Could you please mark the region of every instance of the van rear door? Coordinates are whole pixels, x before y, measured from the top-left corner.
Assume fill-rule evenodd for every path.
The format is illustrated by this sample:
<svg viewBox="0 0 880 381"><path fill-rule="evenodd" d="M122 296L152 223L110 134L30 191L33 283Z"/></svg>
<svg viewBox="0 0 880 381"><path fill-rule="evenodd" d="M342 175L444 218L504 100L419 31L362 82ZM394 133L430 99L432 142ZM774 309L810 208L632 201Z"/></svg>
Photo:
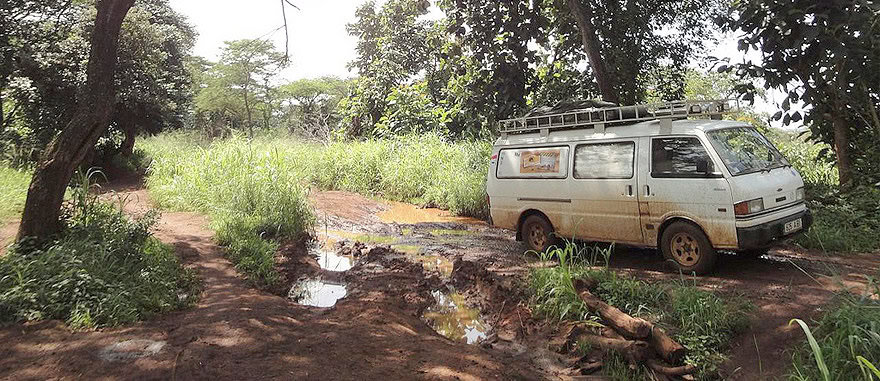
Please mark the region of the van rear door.
<svg viewBox="0 0 880 381"><path fill-rule="evenodd" d="M662 136L641 138L642 153L640 157L640 163L644 169L639 171L639 187L638 195L642 219L642 228L647 244L655 245L658 241L659 230L663 222L671 218L680 217L694 222L705 232L713 246L724 248L735 248L737 244L734 214L730 185L720 170L720 163L716 161L698 137L692 136Z"/></svg>
<svg viewBox="0 0 880 381"><path fill-rule="evenodd" d="M638 199L636 193L638 188L636 172L637 168L636 156L638 143L637 139L621 140L581 143L574 146L572 177L569 183L572 203L569 213L570 228L578 237L592 240L639 244L643 242L642 232L640 227Z"/></svg>

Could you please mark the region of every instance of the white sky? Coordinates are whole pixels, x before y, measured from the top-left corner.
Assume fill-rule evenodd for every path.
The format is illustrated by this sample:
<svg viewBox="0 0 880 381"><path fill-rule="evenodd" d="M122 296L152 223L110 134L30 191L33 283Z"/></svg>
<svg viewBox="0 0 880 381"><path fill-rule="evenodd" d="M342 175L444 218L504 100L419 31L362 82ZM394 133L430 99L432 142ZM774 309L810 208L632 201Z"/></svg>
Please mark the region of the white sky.
<svg viewBox="0 0 880 381"><path fill-rule="evenodd" d="M286 7L289 27L291 65L280 76L288 80L333 75L345 78L356 75L346 69L346 64L355 58L356 38L349 36L345 29L346 24L354 21L356 8L367 0L290 0L301 9ZM224 41L248 38L260 38L277 29L283 24L280 0L170 0L171 7L187 16L199 34L194 53L212 60L216 60ZM732 37L721 43L710 55L718 57L727 57L736 62L742 62L744 56L736 50L736 42ZM757 99L755 109L772 114L779 109L775 106L784 99L781 93L768 91L768 103ZM284 30L278 30L270 35L279 51L284 49ZM434 8L432 14L440 12Z"/></svg>

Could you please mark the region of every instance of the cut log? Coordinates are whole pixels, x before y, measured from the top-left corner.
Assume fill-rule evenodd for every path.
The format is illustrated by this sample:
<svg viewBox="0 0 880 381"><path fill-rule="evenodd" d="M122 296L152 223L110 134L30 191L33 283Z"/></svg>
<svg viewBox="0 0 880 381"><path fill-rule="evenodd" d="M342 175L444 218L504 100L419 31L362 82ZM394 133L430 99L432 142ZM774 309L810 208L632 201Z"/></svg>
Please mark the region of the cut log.
<svg viewBox="0 0 880 381"><path fill-rule="evenodd" d="M683 346L675 341L661 328L652 325L652 329L649 342L658 355L671 364L680 364L687 352Z"/></svg>
<svg viewBox="0 0 880 381"><path fill-rule="evenodd" d="M644 341L608 338L592 334L583 334L578 337L578 341L583 341L589 343L591 347L607 351L614 351L624 356L629 361L633 363L642 363L653 356L652 350L649 344Z"/></svg>
<svg viewBox="0 0 880 381"><path fill-rule="evenodd" d="M625 337L632 339L646 339L651 334L652 324L642 319L635 318L604 302L589 291L587 283L579 279L573 280L573 285L580 299L593 311L599 314L612 327L619 333Z"/></svg>
<svg viewBox="0 0 880 381"><path fill-rule="evenodd" d="M681 376L691 374L697 371L696 367L692 365L688 365L673 367L668 366L659 361L655 359L648 359L645 364L651 369L661 374L669 376Z"/></svg>

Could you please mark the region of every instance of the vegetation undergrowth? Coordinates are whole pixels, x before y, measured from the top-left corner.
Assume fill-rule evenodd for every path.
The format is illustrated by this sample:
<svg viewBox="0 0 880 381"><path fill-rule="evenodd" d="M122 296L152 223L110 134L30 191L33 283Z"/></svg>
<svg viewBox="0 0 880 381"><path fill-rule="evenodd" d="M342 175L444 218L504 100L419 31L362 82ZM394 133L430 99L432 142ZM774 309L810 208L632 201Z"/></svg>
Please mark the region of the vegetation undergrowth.
<svg viewBox="0 0 880 381"><path fill-rule="evenodd" d="M0 260L0 322L58 319L63 320L73 328L90 328L123 324L144 319L159 313L184 307L192 303L197 296L197 282L193 272L182 267L172 249L152 236L149 230L157 222L157 214L153 212L131 220L114 204L100 201L88 192L88 178L81 175L81 185L71 189L71 200L65 204L63 219L64 230L50 242L39 245L27 241L12 247Z"/></svg>
<svg viewBox="0 0 880 381"><path fill-rule="evenodd" d="M838 171L830 156L830 147L825 144L811 142L792 133L770 130L768 136L803 178L805 183L807 204L813 213L814 223L808 232L795 238L795 242L803 247L832 252L857 252L874 251L880 249L880 241L874 238L880 230L880 211L877 207L880 202L880 191L875 187L857 187L841 193L838 186Z"/></svg>
<svg viewBox="0 0 880 381"><path fill-rule="evenodd" d="M19 215L24 204L31 176L28 171L20 170L7 167L0 164L0 223L4 223L15 218Z"/></svg>
<svg viewBox="0 0 880 381"><path fill-rule="evenodd" d="M273 287L281 278L275 267L275 255L279 240L300 238L312 228L315 218L307 199L307 185L301 179L307 155L291 155L294 149L274 141L258 140L249 142L241 137L218 141L205 147L195 144L178 144L179 140L167 137L147 140L143 146L152 158L148 173L147 186L159 206L173 209L198 211L210 215L219 243L227 248L227 255L240 271L259 287Z"/></svg>
<svg viewBox="0 0 880 381"><path fill-rule="evenodd" d="M607 264L614 247L584 246L570 241L561 246L552 247L546 252L540 254L543 260L557 260L561 263L557 267L536 269L531 272L529 282L533 295L533 306L538 315L554 321L599 321L578 297L572 285L572 279L593 279L597 285L594 293L606 302L631 315L647 319L668 330L676 340L689 350L685 361L698 367L697 379L713 379L718 377L717 368L725 358L724 354L732 336L746 328L749 304L738 297L722 296L697 288L696 281L685 278L675 281L650 283L617 274L606 267L596 266L601 263ZM618 380L636 379L643 369L630 369L623 360L612 354L602 373Z"/></svg>
<svg viewBox="0 0 880 381"><path fill-rule="evenodd" d="M816 380L827 381L860 380L869 381L880 380L880 307L880 286L871 278L867 294L861 296L848 293L839 294L826 313L811 329L807 323L796 318L791 324L798 324L803 330L807 338L804 344L792 353L792 369L788 377L791 380Z"/></svg>

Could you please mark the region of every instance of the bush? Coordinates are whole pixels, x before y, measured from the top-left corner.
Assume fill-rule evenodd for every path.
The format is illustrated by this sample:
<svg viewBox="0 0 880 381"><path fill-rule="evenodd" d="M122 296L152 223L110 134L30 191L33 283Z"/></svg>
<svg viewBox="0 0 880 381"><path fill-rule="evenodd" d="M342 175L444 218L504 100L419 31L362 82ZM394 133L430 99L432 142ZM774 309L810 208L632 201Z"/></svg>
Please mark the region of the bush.
<svg viewBox="0 0 880 381"><path fill-rule="evenodd" d="M156 222L156 213L150 213L132 221L112 204L99 202L80 188L74 191L73 200L65 208L63 233L49 243L36 247L27 242L14 246L0 261L0 321L6 322L32 320L62 319L75 328L88 328L117 325L141 320L159 313L183 307L191 303L197 294L194 274L182 267L172 249L151 236L150 229Z"/></svg>
<svg viewBox="0 0 880 381"><path fill-rule="evenodd" d="M572 279L594 279L597 284L595 294L606 302L633 316L645 318L667 329L675 339L690 350L685 361L698 367L698 379L717 378L717 368L723 360L730 338L746 328L748 304L738 298L722 297L711 292L701 290L685 281L650 283L619 275L607 269L594 267L598 258L606 262L613 248L579 247L572 243L568 243L554 254L546 255L544 259L559 258L561 263L557 267L536 269L531 272L529 283L533 294L533 306L537 314L556 321L567 320L598 320L578 297L571 283ZM636 379L640 370L629 370L625 367L612 372L624 374L618 379Z"/></svg>
<svg viewBox="0 0 880 381"><path fill-rule="evenodd" d="M21 212L21 208L23 207L31 177L30 172L4 167L0 164L0 223L3 223L18 216Z"/></svg>
<svg viewBox="0 0 880 381"><path fill-rule="evenodd" d="M837 252L848 252L871 251L880 249L880 241L873 238L880 230L880 212L877 207L880 202L880 191L875 188L859 187L842 194L838 189L838 172L830 155L830 146L820 143L814 143L791 134L774 130L767 134L804 179L808 206L814 214L814 224L808 232L795 238L795 242L806 248Z"/></svg>

